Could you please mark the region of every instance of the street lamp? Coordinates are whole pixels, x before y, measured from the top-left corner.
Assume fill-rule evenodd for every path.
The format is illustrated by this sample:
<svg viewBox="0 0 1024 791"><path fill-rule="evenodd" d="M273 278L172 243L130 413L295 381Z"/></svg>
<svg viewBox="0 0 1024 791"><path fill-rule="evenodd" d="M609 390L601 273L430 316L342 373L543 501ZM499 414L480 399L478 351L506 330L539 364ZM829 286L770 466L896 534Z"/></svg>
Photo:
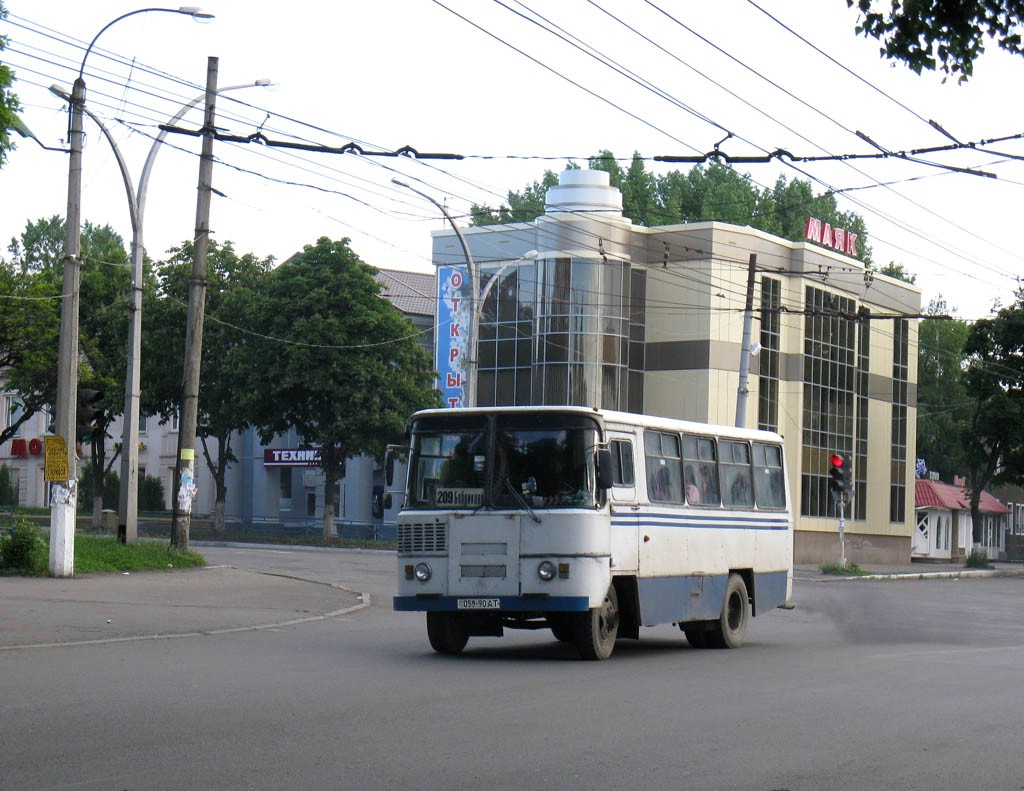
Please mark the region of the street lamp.
<svg viewBox="0 0 1024 791"><path fill-rule="evenodd" d="M427 200L440 210L453 229L463 250L466 259L470 282L470 332L467 344L467 350L470 356L469 363L469 384L470 388L469 405L474 407L477 402L477 380L478 356L476 347L479 327L479 314L480 296L479 273L477 265L473 259L463 234L445 207L430 195L397 178L392 178L392 183L405 188Z"/></svg>
<svg viewBox="0 0 1024 791"><path fill-rule="evenodd" d="M105 25L93 38L86 50L70 97L69 162L68 192L63 260L62 302L59 347L56 417L56 431L63 439L65 447L63 457L65 478L55 483L51 504L51 523L49 557L49 572L51 576L62 577L72 576L74 569L74 543L77 467L75 448L75 423L78 351L80 268L81 183L83 136L83 118L86 94L84 72L87 59L100 36L113 25L129 16L150 12L167 12L187 15L201 21L212 19L212 15L193 7L176 8L143 8L121 15Z"/></svg>
<svg viewBox="0 0 1024 791"><path fill-rule="evenodd" d="M132 262L129 313L128 352L123 420L118 533L119 540L123 543L132 544L137 542L138 483L138 452L140 413L140 384L143 272L145 249L143 241L143 224L149 179L156 155L169 133L167 127L173 127L193 108L205 98L205 93L186 103L167 122L153 141L141 171L137 189L132 187L129 171L115 140L101 120L85 107L85 112L98 126L112 147L125 184L132 226ZM273 85L272 80L261 78L249 83L229 86L219 89L217 94L253 87L269 87ZM49 91L70 103L70 96L60 86L52 85Z"/></svg>

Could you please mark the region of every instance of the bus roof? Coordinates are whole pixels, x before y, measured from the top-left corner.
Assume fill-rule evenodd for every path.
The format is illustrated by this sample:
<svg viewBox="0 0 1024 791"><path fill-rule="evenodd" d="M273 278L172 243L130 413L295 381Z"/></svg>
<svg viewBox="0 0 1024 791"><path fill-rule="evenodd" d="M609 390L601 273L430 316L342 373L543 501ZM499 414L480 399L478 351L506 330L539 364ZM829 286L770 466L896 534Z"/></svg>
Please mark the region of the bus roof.
<svg viewBox="0 0 1024 791"><path fill-rule="evenodd" d="M596 418L606 426L612 425L637 426L647 428L697 433L712 433L716 435L746 439L771 440L781 442L782 438L778 433L754 429L705 423L666 417L578 406L543 405L545 406L506 406L443 408L421 410L413 414L412 419L423 416L440 416L450 414L490 414L503 413L518 414L536 412L584 415Z"/></svg>

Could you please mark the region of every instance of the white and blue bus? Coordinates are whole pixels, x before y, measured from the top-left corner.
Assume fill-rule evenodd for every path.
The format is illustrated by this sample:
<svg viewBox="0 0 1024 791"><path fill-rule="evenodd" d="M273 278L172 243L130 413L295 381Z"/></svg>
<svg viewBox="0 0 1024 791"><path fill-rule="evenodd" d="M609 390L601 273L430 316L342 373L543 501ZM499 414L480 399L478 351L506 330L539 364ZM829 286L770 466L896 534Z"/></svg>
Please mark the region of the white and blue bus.
<svg viewBox="0 0 1024 791"><path fill-rule="evenodd" d="M398 589L394 610L425 612L430 645L439 653L459 654L472 636L501 636L505 628L550 629L556 639L574 644L584 659L606 659L619 638L638 638L641 626L676 623L694 647L739 647L751 616L791 605L793 524L782 438L774 433L580 407L496 407L424 410L412 416L406 487L397 525Z"/></svg>

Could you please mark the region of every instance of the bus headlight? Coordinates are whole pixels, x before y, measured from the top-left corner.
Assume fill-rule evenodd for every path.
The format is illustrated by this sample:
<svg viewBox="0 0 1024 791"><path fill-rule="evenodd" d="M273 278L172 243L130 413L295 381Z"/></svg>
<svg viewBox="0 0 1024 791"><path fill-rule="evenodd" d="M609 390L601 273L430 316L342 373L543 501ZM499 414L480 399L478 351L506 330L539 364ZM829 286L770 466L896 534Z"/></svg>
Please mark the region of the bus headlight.
<svg viewBox="0 0 1024 791"><path fill-rule="evenodd" d="M416 579L422 583L429 581L432 575L432 571L428 563L423 562L415 564L414 571Z"/></svg>
<svg viewBox="0 0 1024 791"><path fill-rule="evenodd" d="M550 581L557 575L557 569L555 564L548 560L544 560L537 566L537 574L542 581Z"/></svg>

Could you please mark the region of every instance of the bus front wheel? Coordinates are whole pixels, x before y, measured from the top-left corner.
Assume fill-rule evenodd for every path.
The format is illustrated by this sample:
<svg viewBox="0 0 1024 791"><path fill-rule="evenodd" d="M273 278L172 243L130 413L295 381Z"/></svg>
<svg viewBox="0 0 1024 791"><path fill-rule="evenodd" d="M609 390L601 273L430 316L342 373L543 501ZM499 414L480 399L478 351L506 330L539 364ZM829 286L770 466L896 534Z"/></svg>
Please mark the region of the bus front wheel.
<svg viewBox="0 0 1024 791"><path fill-rule="evenodd" d="M575 622L575 644L583 659L592 660L606 660L612 653L617 636L620 619L620 614L615 587L611 585L605 595L602 605L577 615Z"/></svg>
<svg viewBox="0 0 1024 791"><path fill-rule="evenodd" d="M426 616L428 637L432 648L438 653L452 655L459 654L466 646L469 636L468 629L461 619L455 614L443 612L428 612Z"/></svg>
<svg viewBox="0 0 1024 791"><path fill-rule="evenodd" d="M711 631L707 633L708 646L720 648L739 648L744 639L750 616L750 604L747 588L742 576L738 574L731 574L728 580L721 615Z"/></svg>

